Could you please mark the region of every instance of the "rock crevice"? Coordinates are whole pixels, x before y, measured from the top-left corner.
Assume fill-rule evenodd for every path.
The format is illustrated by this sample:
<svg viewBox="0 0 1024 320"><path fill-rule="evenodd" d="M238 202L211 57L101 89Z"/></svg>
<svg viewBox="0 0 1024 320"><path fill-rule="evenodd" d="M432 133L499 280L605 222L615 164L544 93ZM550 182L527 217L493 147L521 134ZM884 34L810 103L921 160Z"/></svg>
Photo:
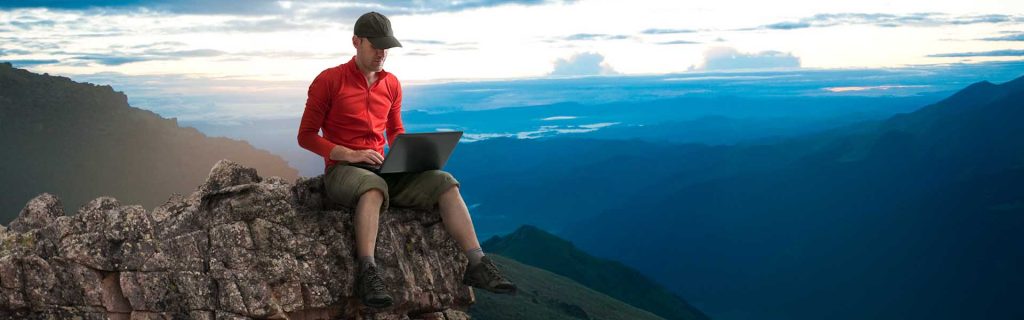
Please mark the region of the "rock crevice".
<svg viewBox="0 0 1024 320"><path fill-rule="evenodd" d="M205 182L189 195L173 195L166 203L150 212L137 205L123 205L111 197L96 198L81 207L75 215L65 215L60 199L49 193L32 198L8 228L0 227L0 317L111 319L468 319L464 312L473 301L472 291L460 282L467 261L441 225L438 211L392 207L382 216L377 245L378 263L384 268L383 276L397 303L384 311L364 308L354 296L355 268L351 210L329 204L324 195L322 177L300 178L291 184L278 177L261 178L256 171L223 159L214 166Z"/></svg>

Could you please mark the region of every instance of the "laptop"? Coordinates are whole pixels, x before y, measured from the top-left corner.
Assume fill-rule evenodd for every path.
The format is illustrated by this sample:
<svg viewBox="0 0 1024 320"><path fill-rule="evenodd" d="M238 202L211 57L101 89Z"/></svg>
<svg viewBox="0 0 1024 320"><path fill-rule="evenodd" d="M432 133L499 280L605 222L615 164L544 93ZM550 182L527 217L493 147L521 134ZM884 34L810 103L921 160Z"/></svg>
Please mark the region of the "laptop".
<svg viewBox="0 0 1024 320"><path fill-rule="evenodd" d="M400 134L395 140L394 144L387 153L383 162L379 167L371 164L362 162L356 163L347 163L349 165L366 169L379 174L409 172L418 172L430 170L437 170L443 168L462 135L463 131L443 131L445 132L409 133Z"/></svg>

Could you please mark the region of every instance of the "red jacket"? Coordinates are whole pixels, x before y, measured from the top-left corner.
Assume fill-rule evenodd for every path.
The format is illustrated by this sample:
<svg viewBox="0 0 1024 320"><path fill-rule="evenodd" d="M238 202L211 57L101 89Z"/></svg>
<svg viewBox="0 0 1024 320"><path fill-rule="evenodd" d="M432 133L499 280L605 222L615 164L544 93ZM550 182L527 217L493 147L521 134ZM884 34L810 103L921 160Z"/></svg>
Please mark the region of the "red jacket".
<svg viewBox="0 0 1024 320"><path fill-rule="evenodd" d="M325 158L325 170L338 161L330 160L330 151L338 144L354 150L372 149L384 156L385 128L387 132L386 142L389 146L399 134L405 131L400 117L402 94L400 83L395 76L383 70L377 73L378 80L368 88L366 77L359 71L354 57L348 62L322 71L311 83L297 138L300 146ZM322 128L323 136L318 134Z"/></svg>

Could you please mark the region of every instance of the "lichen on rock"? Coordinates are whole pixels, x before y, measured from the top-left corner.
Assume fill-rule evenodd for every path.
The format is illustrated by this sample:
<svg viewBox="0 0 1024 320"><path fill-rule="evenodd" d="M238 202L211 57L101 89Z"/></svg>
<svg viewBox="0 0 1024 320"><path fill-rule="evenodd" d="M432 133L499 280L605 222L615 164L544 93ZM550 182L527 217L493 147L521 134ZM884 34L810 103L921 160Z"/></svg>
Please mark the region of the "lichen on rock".
<svg viewBox="0 0 1024 320"><path fill-rule="evenodd" d="M223 159L214 166L206 182L190 195L172 195L167 202L150 212L137 205L121 205L115 198L99 197L82 206L75 215L66 215L58 196L44 193L31 200L8 228L0 227L0 318L170 319L469 319L464 312L473 301L472 291L460 282L467 261L443 227L437 210L392 207L381 216L376 257L396 304L384 310L365 309L353 295L356 269L351 209L331 204L324 196L322 177L300 178L292 184L278 177L261 178L254 170Z"/></svg>

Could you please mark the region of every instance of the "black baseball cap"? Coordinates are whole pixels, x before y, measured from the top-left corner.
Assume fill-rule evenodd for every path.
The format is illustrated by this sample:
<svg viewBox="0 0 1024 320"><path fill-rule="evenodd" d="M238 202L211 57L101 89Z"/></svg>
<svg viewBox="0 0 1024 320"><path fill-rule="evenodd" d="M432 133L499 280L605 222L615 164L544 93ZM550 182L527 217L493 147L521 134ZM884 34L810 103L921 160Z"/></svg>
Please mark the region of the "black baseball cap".
<svg viewBox="0 0 1024 320"><path fill-rule="evenodd" d="M356 22L354 28L354 35L362 37L368 38L374 48L379 49L385 49L402 46L398 40L394 37L390 22L388 18L381 14L376 12L369 12L359 17Z"/></svg>

